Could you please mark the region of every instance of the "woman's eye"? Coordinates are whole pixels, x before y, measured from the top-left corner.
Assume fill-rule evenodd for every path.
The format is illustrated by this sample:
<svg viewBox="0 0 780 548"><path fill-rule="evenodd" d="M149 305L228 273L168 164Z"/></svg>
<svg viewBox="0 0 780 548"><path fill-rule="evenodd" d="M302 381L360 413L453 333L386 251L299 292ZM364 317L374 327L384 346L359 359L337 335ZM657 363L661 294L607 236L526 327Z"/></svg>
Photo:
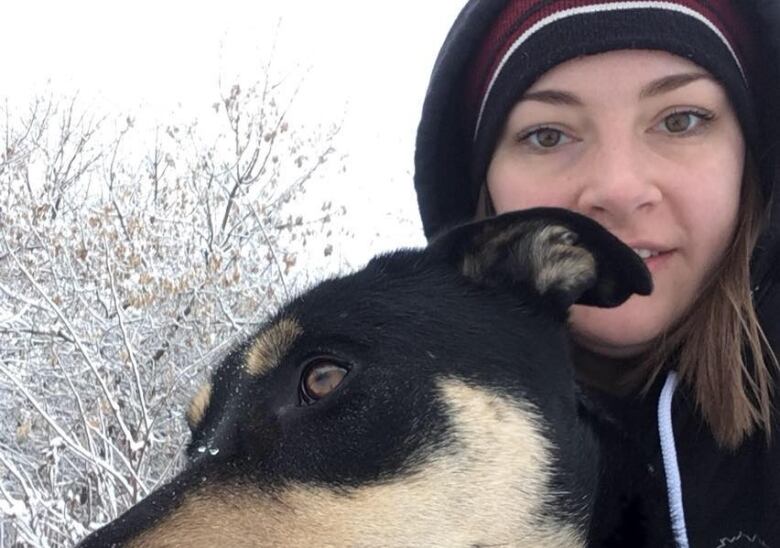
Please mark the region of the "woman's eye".
<svg viewBox="0 0 780 548"><path fill-rule="evenodd" d="M518 140L522 143L527 144L536 149L551 149L570 142L574 140L562 131L554 128L546 127L540 127L527 132L519 136Z"/></svg>
<svg viewBox="0 0 780 548"><path fill-rule="evenodd" d="M335 390L347 375L348 369L338 364L331 361L318 361L311 365L305 370L301 383L301 388L305 403L313 403L325 397Z"/></svg>
<svg viewBox="0 0 780 548"><path fill-rule="evenodd" d="M705 124L713 119L713 115L710 113L694 111L682 111L675 112L665 117L661 123L662 130L671 134L687 134L703 127Z"/></svg>

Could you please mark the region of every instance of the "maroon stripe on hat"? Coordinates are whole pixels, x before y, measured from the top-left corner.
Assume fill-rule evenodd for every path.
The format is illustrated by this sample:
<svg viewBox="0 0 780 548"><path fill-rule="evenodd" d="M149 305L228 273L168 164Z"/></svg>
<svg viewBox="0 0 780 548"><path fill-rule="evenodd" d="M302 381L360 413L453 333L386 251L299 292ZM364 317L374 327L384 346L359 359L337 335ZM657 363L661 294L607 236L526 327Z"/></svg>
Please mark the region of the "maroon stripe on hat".
<svg viewBox="0 0 780 548"><path fill-rule="evenodd" d="M727 43L736 54L738 63L744 68L744 60L751 58L750 36L745 23L736 11L732 0L666 0L639 4L635 1L619 0L510 0L494 23L485 37L471 66L467 82L466 97L471 113L478 113L490 83L504 57L516 41L536 24L558 13L573 9L591 6L614 4L614 9L662 9L687 8L697 13L710 22L725 38Z"/></svg>
<svg viewBox="0 0 780 548"><path fill-rule="evenodd" d="M723 33L736 52L743 66L748 73L755 58L755 37L744 16L735 8L735 4L748 1L740 0L736 2L732 0L701 0L699 3L705 11L703 12ZM712 16L707 16L708 11Z"/></svg>
<svg viewBox="0 0 780 548"><path fill-rule="evenodd" d="M472 64L468 93L469 103L477 108L491 78L500 61L517 38L538 22L563 9L567 9L587 4L594 0L581 0L573 2L563 2L559 0L510 0L493 24L490 30L484 39L477 55Z"/></svg>

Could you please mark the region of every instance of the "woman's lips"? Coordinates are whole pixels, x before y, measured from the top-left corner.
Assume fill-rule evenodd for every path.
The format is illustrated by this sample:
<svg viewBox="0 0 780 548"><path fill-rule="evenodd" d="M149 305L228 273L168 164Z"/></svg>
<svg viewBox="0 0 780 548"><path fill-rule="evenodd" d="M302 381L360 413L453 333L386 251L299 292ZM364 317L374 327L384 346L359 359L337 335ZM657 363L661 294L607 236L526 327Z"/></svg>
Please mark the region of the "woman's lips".
<svg viewBox="0 0 780 548"><path fill-rule="evenodd" d="M652 273L657 272L666 265L673 254L675 250L667 250L653 255L643 259L648 269Z"/></svg>
<svg viewBox="0 0 780 548"><path fill-rule="evenodd" d="M662 268L668 261L675 250L674 248L671 249L657 243L633 241L629 245L632 249L644 262L647 267L651 272L655 272Z"/></svg>

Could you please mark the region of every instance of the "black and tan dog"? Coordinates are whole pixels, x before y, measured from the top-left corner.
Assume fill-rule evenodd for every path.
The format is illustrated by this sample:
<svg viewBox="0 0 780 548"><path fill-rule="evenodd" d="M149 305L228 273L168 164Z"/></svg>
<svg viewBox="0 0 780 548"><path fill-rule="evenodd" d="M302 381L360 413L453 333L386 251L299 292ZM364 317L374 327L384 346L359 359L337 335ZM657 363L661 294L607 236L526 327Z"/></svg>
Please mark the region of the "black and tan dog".
<svg viewBox="0 0 780 548"><path fill-rule="evenodd" d="M226 358L192 402L188 416L193 432L185 471L112 523L90 535L80 546L189 547L224 546L443 546L585 546L599 471L599 444L578 400L568 354L565 324L568 307L576 301L601 306L617 306L633 293L648 294L651 281L639 257L591 220L561 210L539 209L511 214L457 228L422 250L402 251L377 257L358 273L322 283L284 307L273 320Z"/></svg>

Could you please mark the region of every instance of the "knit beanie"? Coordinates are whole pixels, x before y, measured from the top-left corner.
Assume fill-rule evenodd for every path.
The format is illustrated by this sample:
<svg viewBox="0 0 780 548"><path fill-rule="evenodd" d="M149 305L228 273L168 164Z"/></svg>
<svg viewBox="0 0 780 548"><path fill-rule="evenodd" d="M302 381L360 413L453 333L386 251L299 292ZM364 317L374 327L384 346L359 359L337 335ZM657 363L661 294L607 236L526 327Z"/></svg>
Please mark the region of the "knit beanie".
<svg viewBox="0 0 780 548"><path fill-rule="evenodd" d="M415 185L426 235L430 237L450 225L473 218L480 189L509 112L530 86L549 69L577 57L624 49L663 50L689 60L711 73L724 87L740 123L748 147L755 156L766 152L768 142L764 132L766 121L757 119L757 101L762 115L777 115L773 90L777 88L776 52L768 61L758 55L770 37L756 35L760 29L749 9L741 9L752 0L472 0L467 4L450 31L434 67L418 133L415 160ZM763 180L767 196L771 181ZM775 142L777 130L769 128Z"/></svg>

